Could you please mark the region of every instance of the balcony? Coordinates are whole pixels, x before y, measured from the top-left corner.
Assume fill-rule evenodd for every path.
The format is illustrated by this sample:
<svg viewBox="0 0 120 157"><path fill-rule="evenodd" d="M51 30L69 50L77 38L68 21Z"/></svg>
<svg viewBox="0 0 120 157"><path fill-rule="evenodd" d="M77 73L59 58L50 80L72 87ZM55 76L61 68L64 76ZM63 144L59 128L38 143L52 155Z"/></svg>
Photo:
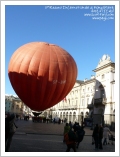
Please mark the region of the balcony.
<svg viewBox="0 0 120 157"><path fill-rule="evenodd" d="M60 106L56 108L60 110L65 110L70 109L68 110L73 109L77 109L77 105L71 105L67 106Z"/></svg>

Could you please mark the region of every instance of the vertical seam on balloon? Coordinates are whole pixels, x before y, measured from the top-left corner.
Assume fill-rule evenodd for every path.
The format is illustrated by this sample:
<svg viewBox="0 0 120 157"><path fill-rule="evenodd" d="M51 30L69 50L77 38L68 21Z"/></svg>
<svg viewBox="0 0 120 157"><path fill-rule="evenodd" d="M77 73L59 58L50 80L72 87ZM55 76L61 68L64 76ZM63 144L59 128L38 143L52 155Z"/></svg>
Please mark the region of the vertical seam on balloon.
<svg viewBox="0 0 120 157"><path fill-rule="evenodd" d="M49 52L50 56L50 60L49 69L49 73L48 78L49 80L50 71L50 67L52 63L51 60L51 46L49 44L50 50L50 54ZM48 102L46 107L46 109L49 104ZM50 102L52 98L51 96L49 102ZM46 85L47 87L47 84ZM46 88L45 87L45 89L46 89ZM49 98L49 97L48 96L48 98Z"/></svg>
<svg viewBox="0 0 120 157"><path fill-rule="evenodd" d="M30 85L28 83L29 82L28 77L30 64L32 60L33 56L34 56L37 50L35 50L34 53L29 61L29 65L27 71L27 81L25 82L27 82L26 88L28 89L28 88ZM29 94L30 92L30 96L29 99L32 98L31 93L30 91L32 90L28 90L26 91L28 91L27 96L28 94L29 96L28 92ZM32 47L33 49L33 46ZM35 47L35 46L34 45L34 47ZM27 54L26 55L27 57ZM24 58L25 58L25 57L24 56ZM26 105L27 105L27 104L26 103Z"/></svg>
<svg viewBox="0 0 120 157"><path fill-rule="evenodd" d="M66 93L65 96L67 96L69 89L70 89L70 86L72 86L70 85L68 87L66 91ZM74 62L73 57L69 54L70 55L70 62L72 62L73 63ZM72 70L71 71L73 71L74 67L73 67L75 65L71 64L72 65L71 68ZM64 58L64 55L62 55L62 53L61 54L63 57ZM68 53L68 52L64 50L66 52ZM67 77L67 74L66 74L66 77ZM72 80L72 77L71 77L71 80ZM65 61L65 63L67 62ZM65 85L64 88L65 88ZM67 66L67 64L66 65ZM65 59L64 59L65 60Z"/></svg>
<svg viewBox="0 0 120 157"><path fill-rule="evenodd" d="M39 61L38 73L37 73L37 77L38 77L39 70L41 65L41 61L44 53L43 52ZM40 82L40 87L41 87L41 85L42 83ZM37 97L37 102L38 102L38 98L39 96ZM39 103L37 103L37 106L36 106L38 108L38 105ZM37 79L36 79L37 82ZM39 95L40 95L40 92ZM40 88L38 87L38 88ZM41 43L40 43L41 44ZM45 48L44 49L45 49ZM44 51L43 51L44 52ZM40 90L41 91L41 90Z"/></svg>
<svg viewBox="0 0 120 157"><path fill-rule="evenodd" d="M26 90L27 88L26 92L27 90L26 96L27 98L30 92L28 89L29 86L31 86L27 83L29 82L28 79L28 73L31 61L33 56L32 55L30 61L29 59L29 64L27 65L29 65L27 69L27 73L25 74L27 74L26 81ZM28 53L30 48L31 50L31 48L28 47L32 47L27 45L26 44L27 51ZM26 55L25 55L23 60L22 59L22 63L24 59L25 59L28 54L26 52ZM31 96L31 94L29 98L30 100ZM31 42L30 44L32 45ZM28 106L27 103L26 105ZM22 64L21 63L21 65L22 65ZM21 87L22 87L22 86L21 85ZM29 107L30 107L30 106L29 105ZM28 48L29 48L29 49L28 49Z"/></svg>
<svg viewBox="0 0 120 157"><path fill-rule="evenodd" d="M76 64L74 61L73 57L70 55L71 57L70 56L70 61L71 63L75 63ZM74 72L74 64L70 64L72 65L71 67L73 74ZM71 86L69 86L68 91L70 87ZM71 77L71 79L72 79L72 78ZM74 86L74 85L73 84L73 86Z"/></svg>
<svg viewBox="0 0 120 157"><path fill-rule="evenodd" d="M51 46L50 46L50 59L51 59ZM49 102L53 99L53 97L50 97L50 99ZM55 92L56 87L58 86L56 85L55 89L54 89ZM50 64L52 64L52 62L50 61ZM47 103L48 105L46 107L49 105L49 103ZM58 59L58 58L57 59ZM50 66L49 66L50 67ZM50 68L49 68L50 69ZM50 70L49 70L50 71ZM52 92L52 91L51 91ZM54 104L55 105L55 104Z"/></svg>
<svg viewBox="0 0 120 157"><path fill-rule="evenodd" d="M20 65L19 72L20 74L20 70L22 63L26 57L27 56L28 56L27 52L23 59ZM27 73L27 77L28 75L29 67L28 66ZM27 80L25 81L28 82L28 77L26 78ZM28 46L26 46L27 50L28 52ZM29 62L29 66L31 61L31 59ZM27 87L25 88L28 88L28 83L27 83ZM26 95L27 96L28 96L27 92ZM32 60L32 57L31 58ZM22 86L21 85L21 87L22 87ZM29 90L28 89L28 91L29 91ZM30 99L30 98L29 97L29 99ZM26 103L26 105L27 105L27 104Z"/></svg>
<svg viewBox="0 0 120 157"><path fill-rule="evenodd" d="M48 45L50 49L47 50L50 50L50 52L49 52L49 68L48 71L49 71L49 73L48 73L47 83L46 83L45 92L44 93L46 93L46 90L47 90L47 85L49 81L49 74L50 74L50 70L49 69L50 69L50 64L51 64L50 58L51 58L51 46L50 45ZM47 109L48 107L47 107L49 104L47 103L47 106L44 107ZM43 100L44 100L45 94L44 94ZM46 104L45 105L46 105Z"/></svg>
<svg viewBox="0 0 120 157"><path fill-rule="evenodd" d="M58 64L58 68L59 70L59 65L58 56L56 52L56 46L52 47L54 48L56 56L57 56L57 64L58 62L57 66ZM60 71L59 71L57 76L57 80L58 80ZM57 87L57 83L56 86L56 87L54 91L55 92Z"/></svg>
<svg viewBox="0 0 120 157"><path fill-rule="evenodd" d="M67 64L65 60L64 56L61 52L60 50L58 51L62 54L61 55L63 58L66 65L66 72L67 70L66 77L66 81L67 79L67 72L68 74L67 68ZM64 87L61 93L61 95L64 90L65 88L65 84ZM63 49L65 52L66 53L68 52ZM65 96L66 96L66 95L65 94ZM59 97L60 97L60 96L59 95Z"/></svg>
<svg viewBox="0 0 120 157"><path fill-rule="evenodd" d="M65 86L63 87L63 90L61 91L61 94L59 95L59 99L62 93L64 91L64 88ZM58 56L56 52L56 47L54 47L55 51L58 60ZM64 56L63 59L64 59L65 63L67 65L65 59L64 59ZM62 54L61 51L59 49L57 51L59 51ZM59 78L59 74L58 74L58 78ZM67 77L67 74L66 74L66 77ZM59 66L59 64L58 65ZM63 56L63 55L62 55Z"/></svg>

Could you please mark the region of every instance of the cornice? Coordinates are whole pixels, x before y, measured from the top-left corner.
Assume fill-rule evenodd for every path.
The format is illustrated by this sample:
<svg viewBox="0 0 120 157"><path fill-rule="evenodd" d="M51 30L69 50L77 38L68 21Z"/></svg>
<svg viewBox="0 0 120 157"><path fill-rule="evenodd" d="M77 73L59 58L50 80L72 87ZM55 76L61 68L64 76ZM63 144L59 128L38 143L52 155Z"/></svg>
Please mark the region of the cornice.
<svg viewBox="0 0 120 157"><path fill-rule="evenodd" d="M96 72L105 68L109 66L115 67L115 63L111 62L109 63L104 65L93 70L92 71Z"/></svg>

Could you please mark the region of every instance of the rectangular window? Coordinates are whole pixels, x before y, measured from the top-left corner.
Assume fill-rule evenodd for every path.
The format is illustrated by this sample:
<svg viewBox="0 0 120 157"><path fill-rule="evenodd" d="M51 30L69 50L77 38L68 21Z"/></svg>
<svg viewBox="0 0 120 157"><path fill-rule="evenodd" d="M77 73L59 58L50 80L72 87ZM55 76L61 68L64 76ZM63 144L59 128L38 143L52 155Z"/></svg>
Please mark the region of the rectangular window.
<svg viewBox="0 0 120 157"><path fill-rule="evenodd" d="M87 98L87 106L89 103L89 98Z"/></svg>
<svg viewBox="0 0 120 157"><path fill-rule="evenodd" d="M82 99L82 106L84 106L84 99Z"/></svg>
<svg viewBox="0 0 120 157"><path fill-rule="evenodd" d="M78 101L77 99L76 102L76 106L78 102Z"/></svg>
<svg viewBox="0 0 120 157"><path fill-rule="evenodd" d="M72 105L74 105L74 101L72 101Z"/></svg>

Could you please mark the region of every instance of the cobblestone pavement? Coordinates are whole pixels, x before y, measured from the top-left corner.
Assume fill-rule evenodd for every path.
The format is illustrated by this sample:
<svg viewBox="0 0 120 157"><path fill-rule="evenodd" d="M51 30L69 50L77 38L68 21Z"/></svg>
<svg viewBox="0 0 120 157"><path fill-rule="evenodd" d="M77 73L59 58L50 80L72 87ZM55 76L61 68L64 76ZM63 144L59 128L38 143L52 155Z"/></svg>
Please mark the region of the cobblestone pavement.
<svg viewBox="0 0 120 157"><path fill-rule="evenodd" d="M10 149L10 152L65 152L66 150L66 145L67 144L63 143L63 132L64 126L65 124L42 123L32 122L31 120L27 121L22 120L18 120L17 122L16 120L16 126L17 124L18 128L13 138ZM85 136L83 140L80 144L79 149L78 147L77 152L97 152L94 149L94 145L92 145L92 139L91 134L92 136L92 130L89 129L91 128L85 128ZM97 151L102 152L115 152L115 145L110 145L112 144L103 146L103 150L97 150ZM114 132L113 133L114 135Z"/></svg>

